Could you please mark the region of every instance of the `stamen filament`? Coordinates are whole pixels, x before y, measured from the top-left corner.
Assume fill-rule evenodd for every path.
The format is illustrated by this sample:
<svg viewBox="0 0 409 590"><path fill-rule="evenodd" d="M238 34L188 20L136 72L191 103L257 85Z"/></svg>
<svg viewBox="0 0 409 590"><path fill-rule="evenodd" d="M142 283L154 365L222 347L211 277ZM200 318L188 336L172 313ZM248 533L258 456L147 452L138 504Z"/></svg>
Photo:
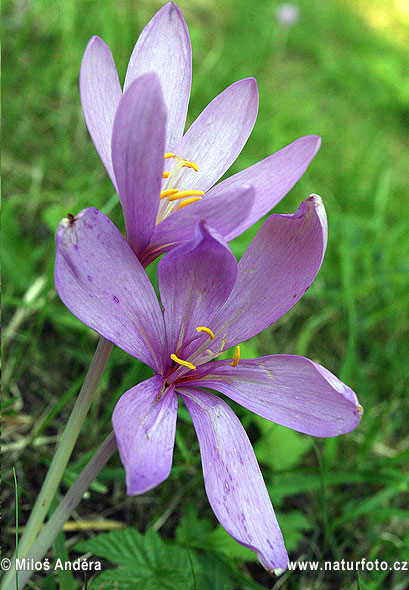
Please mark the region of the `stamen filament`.
<svg viewBox="0 0 409 590"><path fill-rule="evenodd" d="M167 190L163 190L160 194L160 200L165 199L163 198L169 197L175 195L179 192L178 189L165 189ZM174 200L173 198L172 200Z"/></svg>
<svg viewBox="0 0 409 590"><path fill-rule="evenodd" d="M236 349L234 354L234 358L232 362L231 361L230 366L235 367L238 365L240 357L240 346L236 346Z"/></svg>
<svg viewBox="0 0 409 590"><path fill-rule="evenodd" d="M212 340L215 338L214 334L210 328L202 326L198 327L195 329L199 332L203 332L207 333L210 337L211 341Z"/></svg>
<svg viewBox="0 0 409 590"><path fill-rule="evenodd" d="M179 210L184 207L192 203L202 199L202 197L192 197L181 202L176 209Z"/></svg>
<svg viewBox="0 0 409 590"><path fill-rule="evenodd" d="M177 363L186 367L192 370L196 370L196 366L189 362L178 358L175 354L171 354L171 359Z"/></svg>
<svg viewBox="0 0 409 590"><path fill-rule="evenodd" d="M172 197L171 195L169 199L170 202L181 199L186 197L197 196L203 196L204 192L203 191L193 190L185 190L183 191L177 191L177 196L175 192ZM171 190L175 190L173 189L168 189Z"/></svg>

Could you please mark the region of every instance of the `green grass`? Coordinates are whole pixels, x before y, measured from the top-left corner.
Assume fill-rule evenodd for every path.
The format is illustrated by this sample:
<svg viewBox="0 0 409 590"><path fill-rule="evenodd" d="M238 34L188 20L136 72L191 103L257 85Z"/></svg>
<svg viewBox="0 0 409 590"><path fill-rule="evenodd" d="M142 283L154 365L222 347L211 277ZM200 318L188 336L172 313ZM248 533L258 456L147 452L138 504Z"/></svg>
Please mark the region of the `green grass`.
<svg viewBox="0 0 409 590"><path fill-rule="evenodd" d="M274 19L275 2L261 0L256 4L239 0L180 2L192 37L194 72L189 124L215 95L240 77L255 76L260 88L260 111L254 131L230 174L251 164L305 134L321 134L323 146L305 175L275 211L292 212L311 191L323 196L329 219L329 242L324 264L315 282L297 306L271 328L245 346L245 355L301 353L323 364L353 387L366 411L358 430L338 439L312 441L279 428L267 429L250 414L235 406L257 449L265 477L293 558L403 561L409 550L408 461L408 269L408 145L409 99L407 38L409 26L391 2L299 1L301 20L289 30L280 29ZM16 467L20 499L20 522L25 522L54 452L55 439L62 431L96 345L96 336L65 309L53 288L54 231L60 218L90 205L105 209L120 227L124 226L114 192L83 123L78 91L78 73L82 54L90 35L100 34L110 45L123 81L128 56L141 29L162 3L155 2L38 0L28 3L6 0L3 9L3 86L4 90L3 165L6 198L3 204L3 308L6 325L3 341L3 441L8 451L3 464L4 531L14 526L14 486L11 466ZM105 517L120 520L142 532L160 519L173 498L175 507L159 530L163 539L171 539L189 516L191 506L202 521L217 526L203 490L199 453L193 429L185 411L180 412L174 466L168 482L141 498L126 498L123 473L118 457L112 459L78 509L79 518ZM118 397L150 372L119 349L115 349L61 488L62 494L110 428L111 413ZM301 573L285 574L284 588L358 588L358 578L355 572ZM261 567L213 536L214 551L248 579L270 588L273 583ZM359 588L404 588L404 573L359 572ZM54 548L75 558L72 546L87 533L60 536ZM257 228L253 228L231 244L239 258ZM372 24L375 7L378 13L391 15L389 26L375 28ZM71 578L59 582L62 587L73 587ZM39 575L33 587L46 588ZM14 548L12 532L6 540Z"/></svg>

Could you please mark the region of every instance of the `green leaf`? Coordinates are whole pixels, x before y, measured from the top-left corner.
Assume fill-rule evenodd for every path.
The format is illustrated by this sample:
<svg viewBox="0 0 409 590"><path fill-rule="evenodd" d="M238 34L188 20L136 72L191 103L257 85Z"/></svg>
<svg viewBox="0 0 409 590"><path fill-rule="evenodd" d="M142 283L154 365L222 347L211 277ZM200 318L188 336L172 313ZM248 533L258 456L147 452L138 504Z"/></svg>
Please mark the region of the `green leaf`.
<svg viewBox="0 0 409 590"><path fill-rule="evenodd" d="M286 547L289 552L296 550L300 541L304 538L304 532L311 530L312 525L303 513L295 510L289 512L277 514L278 521L283 535Z"/></svg>
<svg viewBox="0 0 409 590"><path fill-rule="evenodd" d="M101 534L92 539L80 542L75 546L75 550L81 552L90 552L120 566L116 569L104 571L95 581L97 589L104 582L106 590L112 589L123 590L140 588L144 590L178 590L182 588L191 588L193 579L192 565L187 550L173 543L165 543L155 531L149 530L144 536L130 527L122 530Z"/></svg>
<svg viewBox="0 0 409 590"><path fill-rule="evenodd" d="M196 514L193 506L189 505L188 509L185 516L176 530L176 536L177 540L181 545L213 551L217 553L225 555L232 559L246 561L257 561L256 555L249 549L241 545L230 536L220 524L215 529L209 519L199 519Z"/></svg>
<svg viewBox="0 0 409 590"><path fill-rule="evenodd" d="M284 427L272 423L258 416L253 416L255 421L262 434L261 438L254 444L254 449L259 461L271 466L275 470L284 470L293 467L299 463L302 457L311 448L311 440L306 436Z"/></svg>
<svg viewBox="0 0 409 590"><path fill-rule="evenodd" d="M207 535L208 547L210 549L223 554L230 558L245 561L259 561L255 553L249 549L243 546L232 538L220 524L217 528Z"/></svg>

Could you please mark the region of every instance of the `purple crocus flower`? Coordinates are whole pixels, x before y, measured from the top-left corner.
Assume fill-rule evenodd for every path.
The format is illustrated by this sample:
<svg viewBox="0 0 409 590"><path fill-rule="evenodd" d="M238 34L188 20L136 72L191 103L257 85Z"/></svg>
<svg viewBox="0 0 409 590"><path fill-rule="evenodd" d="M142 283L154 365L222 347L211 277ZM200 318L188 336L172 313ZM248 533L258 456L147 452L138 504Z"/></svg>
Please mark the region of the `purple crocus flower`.
<svg viewBox="0 0 409 590"><path fill-rule="evenodd" d="M320 138L313 135L300 138L276 153L214 186L239 155L253 128L258 111L258 94L256 81L251 77L234 83L212 101L183 136L191 84L191 48L188 30L181 11L174 3L168 3L159 10L142 32L131 55L122 92L115 64L109 47L98 37L92 37L85 51L80 72L80 92L85 121L96 148L119 196L123 208L128 242L144 266L160 255L192 237L197 222L204 219L228 241L239 235L272 209L286 194L303 174L320 146ZM253 185L254 193L252 197L244 185Z"/></svg>
<svg viewBox="0 0 409 590"><path fill-rule="evenodd" d="M269 326L291 308L309 287L321 265L327 241L326 214L320 197L311 196L291 215L271 215L262 226L238 264L223 238L201 221L197 226L193 238L163 257L158 266L158 281L162 310L154 290L140 262L119 231L105 215L92 207L60 223L57 233L55 283L62 301L80 320L153 369L154 376L130 389L119 400L113 413L113 425L121 458L125 468L128 495L142 494L166 480L171 468L179 396L187 406L199 439L206 491L213 510L222 525L238 542L254 551L268 572L287 567L287 555L281 533L251 444L241 424L226 402L203 388L216 390L263 417L306 434L327 437L349 432L357 426L362 410L353 391L320 365L300 356L278 355L241 360L239 343L250 338ZM224 350L236 346L234 359L214 361Z"/></svg>

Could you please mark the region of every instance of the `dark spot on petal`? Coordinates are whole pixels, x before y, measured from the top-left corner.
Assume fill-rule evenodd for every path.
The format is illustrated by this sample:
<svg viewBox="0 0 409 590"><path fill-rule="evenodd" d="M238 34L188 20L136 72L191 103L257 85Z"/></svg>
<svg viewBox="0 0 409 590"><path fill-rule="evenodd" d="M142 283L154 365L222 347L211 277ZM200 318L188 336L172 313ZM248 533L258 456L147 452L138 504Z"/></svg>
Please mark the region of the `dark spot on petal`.
<svg viewBox="0 0 409 590"><path fill-rule="evenodd" d="M113 300L117 303L119 303L119 298L117 296L113 296Z"/></svg>
<svg viewBox="0 0 409 590"><path fill-rule="evenodd" d="M88 275L87 277L88 281L92 282L92 280L93 280L91 275Z"/></svg>
<svg viewBox="0 0 409 590"><path fill-rule="evenodd" d="M77 218L73 215L70 213L68 213L67 216L69 223L70 227L72 227Z"/></svg>
<svg viewBox="0 0 409 590"><path fill-rule="evenodd" d="M78 250L78 245L76 244L74 244L74 249L77 250Z"/></svg>
<svg viewBox="0 0 409 590"><path fill-rule="evenodd" d="M294 294L293 296L294 300L297 296L297 294Z"/></svg>

